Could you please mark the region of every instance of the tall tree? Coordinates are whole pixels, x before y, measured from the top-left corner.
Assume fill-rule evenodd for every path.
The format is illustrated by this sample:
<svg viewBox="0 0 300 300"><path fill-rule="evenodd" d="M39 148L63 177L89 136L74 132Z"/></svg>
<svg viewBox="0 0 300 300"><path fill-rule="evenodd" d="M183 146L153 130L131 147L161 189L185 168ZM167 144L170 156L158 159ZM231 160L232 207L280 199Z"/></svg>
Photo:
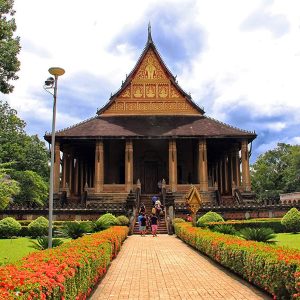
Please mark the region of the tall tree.
<svg viewBox="0 0 300 300"><path fill-rule="evenodd" d="M21 171L29 170L34 171L44 178L46 181L49 178L48 153L46 146L36 135L30 136L26 134L24 130L26 123L17 116L17 111L11 108L10 107L7 102L2 102L0 99L0 163L15 162L14 169Z"/></svg>
<svg viewBox="0 0 300 300"><path fill-rule="evenodd" d="M12 92L14 87L9 81L18 79L17 72L20 68L20 63L17 56L21 48L20 45L20 41L19 37L14 37L14 33L16 29L16 23L13 17L15 13L13 9L14 0L0 0L0 92L7 94Z"/></svg>
<svg viewBox="0 0 300 300"><path fill-rule="evenodd" d="M0 164L0 209L5 209L8 205L14 196L18 194L20 190L18 182L12 179L11 179L10 175L6 174L12 169L9 169L10 165L11 164Z"/></svg>
<svg viewBox="0 0 300 300"><path fill-rule="evenodd" d="M259 200L279 200L279 193L300 191L300 145L291 145L282 143L278 143L276 148L268 151L260 156L252 167L251 175L252 177L252 188L256 193Z"/></svg>

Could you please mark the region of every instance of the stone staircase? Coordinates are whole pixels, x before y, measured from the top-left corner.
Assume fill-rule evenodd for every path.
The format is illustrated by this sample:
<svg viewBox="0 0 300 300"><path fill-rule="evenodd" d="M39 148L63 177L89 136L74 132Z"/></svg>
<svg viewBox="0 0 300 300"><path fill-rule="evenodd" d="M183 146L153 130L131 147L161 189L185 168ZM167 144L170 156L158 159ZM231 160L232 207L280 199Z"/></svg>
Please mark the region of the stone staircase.
<svg viewBox="0 0 300 300"><path fill-rule="evenodd" d="M148 195L143 194L145 195L141 195L140 201L141 205L142 203L145 205L146 211L146 215L151 215L152 205L152 201L151 199L153 195ZM168 234L167 227L165 219L165 216L161 216L161 220L159 222L158 227L157 234ZM139 225L137 221L137 219L133 230L133 234L140 234L139 229ZM152 228L148 227L147 228L146 234L151 234L151 229Z"/></svg>

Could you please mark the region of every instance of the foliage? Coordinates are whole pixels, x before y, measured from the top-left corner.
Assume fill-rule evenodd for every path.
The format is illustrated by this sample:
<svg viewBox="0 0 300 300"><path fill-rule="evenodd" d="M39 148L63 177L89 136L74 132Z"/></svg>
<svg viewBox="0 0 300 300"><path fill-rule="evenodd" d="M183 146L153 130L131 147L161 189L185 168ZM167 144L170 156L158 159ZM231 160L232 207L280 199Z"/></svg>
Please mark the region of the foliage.
<svg viewBox="0 0 300 300"><path fill-rule="evenodd" d="M21 171L30 170L39 174L46 182L49 176L48 157L48 152L45 145L36 135L30 136L26 135L25 130L26 123L17 116L17 111L11 108L8 103L0 100L0 163L14 162L13 170Z"/></svg>
<svg viewBox="0 0 300 300"><path fill-rule="evenodd" d="M188 223L177 223L175 226L175 232L178 237L187 243L231 270L240 275L247 280L263 289L273 295L274 299L300 299L300 251L253 241L247 241L235 236L226 235L200 228L193 227Z"/></svg>
<svg viewBox="0 0 300 300"><path fill-rule="evenodd" d="M240 220L230 220L222 222L210 222L205 225L210 229L212 229L217 225L231 225L236 229L234 230L239 231L242 229L247 227L254 228L268 227L272 229L273 231L277 233L282 232L286 232L286 228L281 224L281 219L279 218L259 218L261 219Z"/></svg>
<svg viewBox="0 0 300 300"><path fill-rule="evenodd" d="M278 143L277 147L259 156L257 160L251 169L252 188L260 201L271 200L275 202L279 200L279 193L300 191L300 145L291 145L282 143Z"/></svg>
<svg viewBox="0 0 300 300"><path fill-rule="evenodd" d="M107 213L103 215L99 217L99 218L95 223L95 231L98 231L106 229L114 225L118 225L118 221L116 217L112 214L111 213Z"/></svg>
<svg viewBox="0 0 300 300"><path fill-rule="evenodd" d="M186 221L185 220L181 218L175 218L172 220L172 224L178 223L182 223Z"/></svg>
<svg viewBox="0 0 300 300"><path fill-rule="evenodd" d="M281 221L282 225L284 225L289 232L291 232L295 233L300 231L300 212L295 208L291 208L283 217Z"/></svg>
<svg viewBox="0 0 300 300"><path fill-rule="evenodd" d="M11 172L12 178L19 182L21 189L20 193L15 197L15 202L25 204L25 203L30 206L34 205L37 206L43 206L47 199L48 193L48 186L41 176L33 171L28 170L24 171L15 171Z"/></svg>
<svg viewBox="0 0 300 300"><path fill-rule="evenodd" d="M46 236L41 236L43 237L38 237L36 241L35 240L31 240L32 245L30 246L33 248L37 250L44 250L48 248L48 237ZM63 244L63 241L61 239L57 238L53 238L52 241L52 248L54 248Z"/></svg>
<svg viewBox="0 0 300 300"><path fill-rule="evenodd" d="M0 209L5 209L11 201L13 196L17 195L18 194L20 190L18 182L12 179L11 178L7 173L6 174L7 170L5 167L9 164L0 164Z"/></svg>
<svg viewBox="0 0 300 300"><path fill-rule="evenodd" d="M91 224L87 222L69 221L71 222L65 222L62 227L60 231L66 236L72 238L72 239L76 239L83 236L86 233L91 231Z"/></svg>
<svg viewBox="0 0 300 300"><path fill-rule="evenodd" d="M246 240L251 240L261 242L267 242L275 238L275 236L274 232L271 228L267 228L261 227L263 228L246 228L242 229L239 233L239 237L240 236Z"/></svg>
<svg viewBox="0 0 300 300"><path fill-rule="evenodd" d="M0 220L0 237L8 238L14 236L19 235L17 234L21 231L21 227L20 223L13 218L9 217L3 218L5 219Z"/></svg>
<svg viewBox="0 0 300 300"><path fill-rule="evenodd" d="M40 216L29 224L28 227L28 232L31 237L38 237L47 235L49 226L49 221L45 218L41 216Z"/></svg>
<svg viewBox="0 0 300 300"><path fill-rule="evenodd" d="M9 81L18 79L16 73L20 68L20 63L17 56L21 48L20 45L19 37L14 37L13 35L16 29L16 25L15 20L13 17L15 12L13 9L14 0L1 0L0 3L0 41L0 92L7 94L12 92L14 87Z"/></svg>
<svg viewBox="0 0 300 300"><path fill-rule="evenodd" d="M129 224L129 220L126 216L122 215L118 216L117 219L118 225L124 226L128 226Z"/></svg>
<svg viewBox="0 0 300 300"><path fill-rule="evenodd" d="M103 278L110 262L117 254L128 233L128 228L124 226L120 227L114 227L102 232L97 233L63 244L59 247L33 253L24 258L18 264L0 267L0 276L1 280L0 291L0 299L15 299L17 294L19 299L86 299L97 282Z"/></svg>
<svg viewBox="0 0 300 300"><path fill-rule="evenodd" d="M224 224L220 224L222 225L216 225L212 227L212 230L220 233L234 235L237 233L234 227L235 226Z"/></svg>
<svg viewBox="0 0 300 300"><path fill-rule="evenodd" d="M223 217L219 214L215 212L209 211L211 212L208 212L198 219L196 223L197 227L202 227L206 225L206 223L211 222L222 222L224 221Z"/></svg>

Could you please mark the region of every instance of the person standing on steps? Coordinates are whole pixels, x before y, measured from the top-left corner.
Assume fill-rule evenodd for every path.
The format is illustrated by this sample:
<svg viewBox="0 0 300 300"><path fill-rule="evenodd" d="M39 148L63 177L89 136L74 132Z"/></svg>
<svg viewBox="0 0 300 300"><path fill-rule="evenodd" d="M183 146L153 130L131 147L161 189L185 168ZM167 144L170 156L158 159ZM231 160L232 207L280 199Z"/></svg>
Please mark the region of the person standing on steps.
<svg viewBox="0 0 300 300"><path fill-rule="evenodd" d="M153 237L157 236L158 223L158 219L156 215L154 214L152 214L151 217L151 225L152 233Z"/></svg>
<svg viewBox="0 0 300 300"><path fill-rule="evenodd" d="M152 199L151 197L152 203L153 208L154 207L156 202L158 199L156 195L153 195Z"/></svg>
<svg viewBox="0 0 300 300"><path fill-rule="evenodd" d="M146 213L146 209L144 203L142 203L140 207L140 211L139 212L140 214L144 213L145 214Z"/></svg>
<svg viewBox="0 0 300 300"><path fill-rule="evenodd" d="M140 228L140 232L141 236L145 236L146 230L146 220L145 213L141 213L140 217L139 215Z"/></svg>

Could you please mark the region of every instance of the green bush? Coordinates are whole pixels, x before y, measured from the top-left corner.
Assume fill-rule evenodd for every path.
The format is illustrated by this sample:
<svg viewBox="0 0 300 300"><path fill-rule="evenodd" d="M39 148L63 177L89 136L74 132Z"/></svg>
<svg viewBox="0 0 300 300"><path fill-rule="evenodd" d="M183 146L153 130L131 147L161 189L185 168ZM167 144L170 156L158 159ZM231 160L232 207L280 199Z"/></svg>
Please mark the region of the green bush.
<svg viewBox="0 0 300 300"><path fill-rule="evenodd" d="M209 212L208 212L198 219L196 223L197 227L202 227L206 226L206 223L211 222L224 222L224 220L222 216L219 214L211 211Z"/></svg>
<svg viewBox="0 0 300 300"><path fill-rule="evenodd" d="M230 220L223 222L210 222L206 224L206 228L207 227L212 230L217 225L231 225L236 229L234 230L239 231L244 228L259 228L263 227L270 228L276 233L281 233L286 232L286 228L281 224L281 219L279 218L260 218L262 219L241 220Z"/></svg>
<svg viewBox="0 0 300 300"><path fill-rule="evenodd" d="M172 220L172 224L178 223L182 223L186 221L182 218L175 218Z"/></svg>
<svg viewBox="0 0 300 300"><path fill-rule="evenodd" d="M84 222L72 221L68 221L70 222L65 222L60 230L60 231L64 236L69 237L73 239L76 239L83 236L84 234L92 231L91 224L90 222Z"/></svg>
<svg viewBox="0 0 300 300"><path fill-rule="evenodd" d="M31 243L32 243L31 247L38 250L44 250L48 248L48 237L46 236L42 236L44 237L39 237L38 236L37 241L32 240ZM52 241L52 248L54 248L62 244L63 244L63 242L62 240L57 238L53 238Z"/></svg>
<svg viewBox="0 0 300 300"><path fill-rule="evenodd" d="M239 232L239 236L240 236L246 240L251 240L261 242L267 242L275 238L275 236L274 231L270 228L244 228Z"/></svg>
<svg viewBox="0 0 300 300"><path fill-rule="evenodd" d="M95 231L100 231L108 228L115 225L120 225L118 224L118 220L113 214L109 213L107 213L103 215L99 217L99 218L95 223Z"/></svg>
<svg viewBox="0 0 300 300"><path fill-rule="evenodd" d="M49 226L49 221L45 218L41 216L40 216L29 224L28 227L28 234L32 237L34 238L47 235Z"/></svg>
<svg viewBox="0 0 300 300"><path fill-rule="evenodd" d="M281 224L285 226L287 230L287 231L291 232L296 233L300 231L300 213L296 208L292 208L284 215L281 221Z"/></svg>
<svg viewBox="0 0 300 300"><path fill-rule="evenodd" d="M4 238L8 238L13 236L17 236L20 232L22 227L21 227L20 223L13 218L9 217L5 218L0 221L0 237Z"/></svg>
<svg viewBox="0 0 300 300"><path fill-rule="evenodd" d="M121 215L117 217L118 225L124 226L128 226L129 224L129 220L126 216L122 215Z"/></svg>
<svg viewBox="0 0 300 300"><path fill-rule="evenodd" d="M211 230L214 231L219 232L225 234L236 235L237 232L236 231L234 227L235 226L230 225L222 224L221 225L217 225L213 226Z"/></svg>

